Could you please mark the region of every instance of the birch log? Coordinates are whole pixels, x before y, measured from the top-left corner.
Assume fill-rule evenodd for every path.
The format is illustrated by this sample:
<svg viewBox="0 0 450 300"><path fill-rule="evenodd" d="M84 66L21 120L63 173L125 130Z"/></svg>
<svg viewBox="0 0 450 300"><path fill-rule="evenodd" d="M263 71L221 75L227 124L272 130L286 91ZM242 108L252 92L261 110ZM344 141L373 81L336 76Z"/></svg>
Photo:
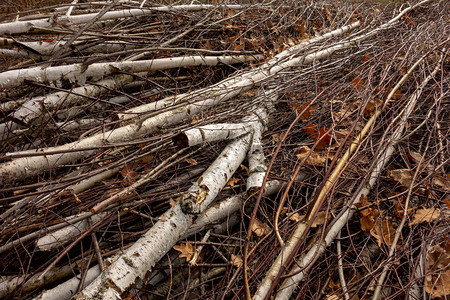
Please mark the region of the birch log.
<svg viewBox="0 0 450 300"><path fill-rule="evenodd" d="M59 230L53 233L48 234L37 241L37 246L40 251L51 251L57 249L81 234L91 227L91 224L95 224L104 218L108 213L93 214L91 217Z"/></svg>
<svg viewBox="0 0 450 300"><path fill-rule="evenodd" d="M230 227L228 226L220 226L224 219L226 225L230 224L229 218L235 215L241 208L246 197L245 193L241 193L241 194L228 198L216 205L210 207L196 218L194 223L189 228L180 240L184 239L196 233L200 232L206 228L210 228L216 224L220 224L215 231L217 233L223 233L220 229ZM46 291L36 298L36 300L65 300L74 295L73 291L75 291L78 286L80 280L76 277L75 277L51 289ZM275 180L267 183L264 196L268 196L277 192L281 186L281 182ZM84 287L90 284L101 272L97 265L88 270L88 273L86 277ZM159 281L152 278L151 285L154 285ZM70 267L68 269L69 273L73 273ZM0 297L1 295L1 284L0 287ZM109 259L110 262L115 259Z"/></svg>
<svg viewBox="0 0 450 300"><path fill-rule="evenodd" d="M22 122L23 123L28 124L40 117L47 111L52 111L62 105L81 104L86 101L86 97L96 97L101 93L119 87L132 81L134 77L122 74L110 79L101 80L95 84L97 85L87 85L75 88L70 91L64 92L63 91L50 94L49 95L36 97L28 101L24 102L22 106L14 112L9 115ZM12 131L21 127L17 122L9 122L0 124L0 135L4 138L7 133Z"/></svg>
<svg viewBox="0 0 450 300"><path fill-rule="evenodd" d="M5 55L29 57L31 54L40 55L46 57L50 56L64 46L65 41L52 42L44 41L35 41L37 42L24 41L18 42L11 39L3 38L5 39L0 39L0 47L4 47L8 49L0 49L0 52L5 51ZM135 49L135 46L122 42L117 41L98 44L96 43L89 47L89 41L82 41L82 40L72 44L64 53L72 51L72 52L97 54L100 53L111 53ZM5 50L12 51L11 47L16 47L20 49L9 54Z"/></svg>
<svg viewBox="0 0 450 300"><path fill-rule="evenodd" d="M228 78L207 88L166 98L155 102L141 105L130 109L118 115L120 120L125 120L153 111L163 108L184 100L191 100L206 94L210 97L224 97L224 100L233 97L241 92L245 92L255 86L262 80L267 79L269 75L267 70L283 61L298 55L304 50L313 45L333 37L340 36L361 25L358 21L320 36L301 43L281 52L259 67L255 69L239 75ZM272 75L276 74L279 70L272 71ZM232 92L233 88L238 92ZM293 63L292 67L297 66ZM310 63L309 60L304 63Z"/></svg>
<svg viewBox="0 0 450 300"><path fill-rule="evenodd" d="M20 158L0 165L0 184L10 184L18 178L28 177L90 155L95 152L81 149L88 147L94 147L110 143L122 142L152 133L159 127L171 125L197 113L220 103L252 88L272 76L283 70L303 64L310 64L319 59L329 56L335 51L350 47L354 43L344 43L319 52L310 54L303 58L291 59L277 66L279 58L285 58L289 53L283 52L262 67L244 74L226 79L206 89L202 89L194 93L189 94L191 104L169 110L152 117L143 118L136 123L129 124L119 128L83 139L79 141L60 146L37 150L38 152L80 149L80 151L61 154ZM355 27L348 26L334 31L334 35L342 34ZM181 99L174 96L171 100L173 104ZM359 26L358 22L353 26Z"/></svg>
<svg viewBox="0 0 450 300"><path fill-rule="evenodd" d="M219 157L208 169L216 175L209 177L200 177L182 198L181 203L183 211L193 214L197 214L205 210L208 205L210 204L221 187L225 185L231 178L229 175L232 168L237 169L247 155L253 136L253 131L252 133L237 139L229 144L226 149L230 151L223 151ZM248 117L244 117L243 121L253 123L253 128L255 128L259 122L263 128L268 121L268 116L265 109L258 109Z"/></svg>
<svg viewBox="0 0 450 300"><path fill-rule="evenodd" d="M73 274L73 265L67 265L65 266L59 267L49 271L45 277L41 280L38 279L41 273L39 273L27 279L25 283L24 282L27 276L15 276L11 277L1 276L0 279L0 298L5 299L7 295L13 293L19 286L22 293L26 293L34 290L46 285L62 279L67 277Z"/></svg>
<svg viewBox="0 0 450 300"><path fill-rule="evenodd" d="M246 135L231 142L222 152L209 168L204 172L200 178L188 191L183 205L179 202L161 216L159 221L142 237L122 255L119 259L106 269L85 289L76 295L74 299L90 299L98 297L106 299L112 299L119 298L122 293L135 282L136 278L143 278L153 267L185 234L188 229L193 223L194 215L183 211L182 206L189 207L191 211L197 209L195 213L201 213L214 199L228 181L244 159L249 147L250 135ZM190 204L186 199L192 199L196 202ZM201 200L200 203L194 200Z"/></svg>
<svg viewBox="0 0 450 300"><path fill-rule="evenodd" d="M54 27L57 25L64 25L62 26L83 24L89 22L97 16L97 13L89 13L91 14L86 14L66 16L57 16L54 18L50 18L34 20L20 21L11 22L0 24L0 35L25 33L35 29L42 29ZM116 11L110 11L101 16L98 21L113 20L113 19L137 17L147 15L151 15L157 12L171 12L194 11L217 8L236 9L248 8L251 6L235 5L209 5L199 4L197 5L180 5L155 7L148 9L128 9Z"/></svg>
<svg viewBox="0 0 450 300"><path fill-rule="evenodd" d="M262 55L249 56L239 55L237 56L191 56L164 58L150 60L117 62L97 63L89 65L85 71L83 64L75 64L43 68L39 67L6 71L0 74L0 88L9 88L19 86L26 81L47 82L53 82L63 80L68 80L72 83L83 85L87 79L99 79L107 75L117 72L117 70L133 73L145 72L183 67L188 67L204 65L214 66L220 63L231 64L255 61L263 59Z"/></svg>
<svg viewBox="0 0 450 300"><path fill-rule="evenodd" d="M191 147L193 146L211 142L235 139L236 138L252 131L252 123L226 123L224 124L213 124L201 126L187 130L181 133L174 137L174 143L181 147Z"/></svg>
<svg viewBox="0 0 450 300"><path fill-rule="evenodd" d="M225 140L230 140L249 133L251 132L255 135L255 130L259 130L257 134L261 135L265 125L267 125L267 113L262 109L257 109L256 112L252 113L250 117L244 117L241 123L211 124L198 127L187 130L181 133L174 138L175 145L176 144L183 147L190 147L201 144L206 143Z"/></svg>

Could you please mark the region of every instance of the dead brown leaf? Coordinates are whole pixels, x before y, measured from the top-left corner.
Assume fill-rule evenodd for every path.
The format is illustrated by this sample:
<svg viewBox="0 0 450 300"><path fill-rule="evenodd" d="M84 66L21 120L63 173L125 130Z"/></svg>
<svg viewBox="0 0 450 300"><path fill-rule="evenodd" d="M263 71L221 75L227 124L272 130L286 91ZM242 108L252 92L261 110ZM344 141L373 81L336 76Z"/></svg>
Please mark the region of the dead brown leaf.
<svg viewBox="0 0 450 300"><path fill-rule="evenodd" d="M240 181L240 179L238 178L232 177L227 183L226 185L233 187L236 186L234 185Z"/></svg>
<svg viewBox="0 0 450 300"><path fill-rule="evenodd" d="M242 96L247 97L254 97L256 94L257 93L257 89L254 89L250 90L246 92L243 93Z"/></svg>
<svg viewBox="0 0 450 300"><path fill-rule="evenodd" d="M292 214L289 218L291 220L297 222L301 221L305 219L305 215L300 215L297 213Z"/></svg>
<svg viewBox="0 0 450 300"><path fill-rule="evenodd" d="M256 218L254 222L252 225L251 230L259 237L261 237L270 233L270 227L266 224L263 223L257 219Z"/></svg>
<svg viewBox="0 0 450 300"><path fill-rule="evenodd" d="M445 177L446 176L435 175L432 180L432 182L433 184L442 188L446 191L449 191L450 189L450 174Z"/></svg>
<svg viewBox="0 0 450 300"><path fill-rule="evenodd" d="M413 218L414 219L410 222L410 226L416 225L420 223L427 222L431 222L438 218L440 215L440 209L430 208L428 209L418 209L414 215Z"/></svg>
<svg viewBox="0 0 450 300"><path fill-rule="evenodd" d="M197 115L193 115L195 116L192 116L191 121L191 123L195 123L200 121L203 119L199 116Z"/></svg>
<svg viewBox="0 0 450 300"><path fill-rule="evenodd" d="M239 268L243 265L243 259L241 255L237 255L231 254L231 264Z"/></svg>
<svg viewBox="0 0 450 300"><path fill-rule="evenodd" d="M317 226L325 224L327 215L327 212L323 211L320 212L319 211L311 226L312 228L316 228Z"/></svg>
<svg viewBox="0 0 450 300"><path fill-rule="evenodd" d="M135 182L138 176L138 173L137 173L131 169L129 165L125 165L119 172L121 176L122 176L124 180L123 183L127 184L131 184Z"/></svg>
<svg viewBox="0 0 450 300"><path fill-rule="evenodd" d="M368 208L364 209L359 212L360 216L361 229L367 232L369 232L374 228L375 224L375 222L378 218L380 214L378 210L374 207L369 205L371 204L366 196L362 195L359 203L354 204L358 208L369 206Z"/></svg>
<svg viewBox="0 0 450 300"><path fill-rule="evenodd" d="M323 156L322 156L316 152L311 150L308 146L302 146L296 150L296 155L297 159L302 160L306 158L307 157L306 161L304 161L308 164L313 165L320 165L324 163L327 159L327 157ZM310 155L308 154L311 153Z"/></svg>
<svg viewBox="0 0 450 300"><path fill-rule="evenodd" d="M175 245L173 248L176 250L181 252L179 256L180 258L185 257L187 262L189 262L193 257L195 252L195 248L193 245L188 242L184 243L180 243L180 245Z"/></svg>
<svg viewBox="0 0 450 300"><path fill-rule="evenodd" d="M173 200L171 197L169 200L169 204L171 208L172 207L177 203L177 200Z"/></svg>
<svg viewBox="0 0 450 300"><path fill-rule="evenodd" d="M395 170L388 170L387 174L389 178L399 183L403 186L408 188L411 186L412 182L412 177L413 179L412 173L410 169L397 169Z"/></svg>
<svg viewBox="0 0 450 300"><path fill-rule="evenodd" d="M250 174L250 172L248 168L242 164L240 165L241 169L245 171L248 177Z"/></svg>
<svg viewBox="0 0 450 300"><path fill-rule="evenodd" d="M432 172L435 168L434 166L427 161L423 160L422 159L422 154L418 153L419 152L410 151L409 154L412 159L417 166L422 160L421 166L421 170L426 170L430 172Z"/></svg>
<svg viewBox="0 0 450 300"><path fill-rule="evenodd" d="M428 252L426 266L425 288L426 292L433 298L445 297L450 295L450 255L448 247L443 247L440 245L436 245Z"/></svg>
<svg viewBox="0 0 450 300"><path fill-rule="evenodd" d="M147 155L145 156L139 160L140 163L147 164L153 161L154 160L154 156L152 155Z"/></svg>
<svg viewBox="0 0 450 300"><path fill-rule="evenodd" d="M382 220L378 219L375 224L375 225L370 232L370 233L376 240L379 247L381 247L382 243L384 243L387 245L391 246L393 243L395 235L395 229L392 224L392 223L385 219Z"/></svg>
<svg viewBox="0 0 450 300"><path fill-rule="evenodd" d="M272 134L272 144L276 144L280 142L283 138L285 133L281 132L283 133L276 133Z"/></svg>

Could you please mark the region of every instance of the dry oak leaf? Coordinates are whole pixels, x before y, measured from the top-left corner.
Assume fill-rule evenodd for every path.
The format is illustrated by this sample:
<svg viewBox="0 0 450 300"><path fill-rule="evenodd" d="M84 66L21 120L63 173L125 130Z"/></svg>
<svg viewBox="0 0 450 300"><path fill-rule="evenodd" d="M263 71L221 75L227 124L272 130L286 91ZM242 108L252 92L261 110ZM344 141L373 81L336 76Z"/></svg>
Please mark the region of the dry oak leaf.
<svg viewBox="0 0 450 300"><path fill-rule="evenodd" d="M236 186L234 185L240 181L240 179L238 178L232 177L227 183L226 185L233 187Z"/></svg>
<svg viewBox="0 0 450 300"><path fill-rule="evenodd" d="M237 255L231 254L231 264L239 268L243 265L243 259L241 255Z"/></svg>
<svg viewBox="0 0 450 300"><path fill-rule="evenodd" d="M368 201L368 199L365 195L361 195L359 203L355 203L355 206L359 209L363 207L369 207L365 209L364 209L359 212L360 216L361 229L364 231L369 232L374 228L375 224L375 222L378 218L380 214L378 210L373 206L371 206L372 203Z"/></svg>
<svg viewBox="0 0 450 300"><path fill-rule="evenodd" d="M240 165L241 169L245 171L248 177L250 174L250 172L248 168L242 164Z"/></svg>
<svg viewBox="0 0 450 300"><path fill-rule="evenodd" d="M383 220L378 219L374 227L370 232L370 233L377 241L378 246L381 247L382 243L384 243L390 247L393 243L395 235L395 231L396 231L392 224L387 220L383 219Z"/></svg>
<svg viewBox="0 0 450 300"><path fill-rule="evenodd" d="M270 233L270 227L266 224L263 223L257 219L255 219L252 225L251 230L259 237L266 235L269 233Z"/></svg>
<svg viewBox="0 0 450 300"><path fill-rule="evenodd" d="M291 220L295 222L298 222L304 220L305 216L306 215L301 215L297 213L292 214L289 218L289 220Z"/></svg>
<svg viewBox="0 0 450 300"><path fill-rule="evenodd" d="M172 207L178 202L178 198L177 200L174 200L171 198L170 197L169 202L170 207Z"/></svg>
<svg viewBox="0 0 450 300"><path fill-rule="evenodd" d="M321 211L320 213L319 211L311 226L311 228L316 228L317 226L325 224L326 220L327 212L323 211ZM306 215L299 215L297 212L289 217L290 220L297 222L305 220Z"/></svg>
<svg viewBox="0 0 450 300"><path fill-rule="evenodd" d="M276 144L280 142L284 137L285 133L281 132L282 133L275 133L271 135L272 139L272 144Z"/></svg>
<svg viewBox="0 0 450 300"><path fill-rule="evenodd" d="M125 183L127 184L131 184L135 182L138 176L138 173L137 173L131 169L128 165L125 165L119 172L120 174L123 178Z"/></svg>
<svg viewBox="0 0 450 300"><path fill-rule="evenodd" d="M296 150L296 155L297 159L302 160L306 157L307 157L306 162L307 164L314 165L320 165L324 163L327 159L327 157L321 155L313 151L311 152L311 149L307 146L302 146ZM311 154L309 155L310 152Z"/></svg>
<svg viewBox="0 0 450 300"><path fill-rule="evenodd" d="M325 224L327 217L327 212L323 211L319 211L321 212L318 212L316 217L313 222L311 226L312 228L316 228L317 226Z"/></svg>
<svg viewBox="0 0 450 300"><path fill-rule="evenodd" d="M311 116L311 112L315 106L310 106L308 102L303 104L297 102L293 102L292 105L292 109L296 114L298 117L300 114L300 120L304 121L305 122L309 120ZM300 113L304 112L303 113L303 114Z"/></svg>
<svg viewBox="0 0 450 300"><path fill-rule="evenodd" d="M187 262L189 262L193 257L195 252L195 248L193 245L188 242L184 243L180 243L180 245L175 245L173 248L176 250L181 252L179 256L180 258L185 257Z"/></svg>
<svg viewBox="0 0 450 300"><path fill-rule="evenodd" d="M430 208L428 209L418 209L414 215L413 218L414 219L410 222L410 226L416 225L420 223L427 222L431 222L438 218L440 215L440 209Z"/></svg>
<svg viewBox="0 0 450 300"><path fill-rule="evenodd" d="M444 189L442 190L449 191L450 189L450 174L449 174L446 176L435 175L432 180L432 182L433 184L442 188Z"/></svg>
<svg viewBox="0 0 450 300"><path fill-rule="evenodd" d="M410 187L412 183L412 177L413 177L410 169L397 169L395 170L388 170L387 174L389 178L399 183L405 187Z"/></svg>
<svg viewBox="0 0 450 300"><path fill-rule="evenodd" d="M436 245L428 252L426 266L425 289L427 293L431 295L432 298L436 298L445 297L450 295L450 258L449 247L444 245L441 248L441 245Z"/></svg>

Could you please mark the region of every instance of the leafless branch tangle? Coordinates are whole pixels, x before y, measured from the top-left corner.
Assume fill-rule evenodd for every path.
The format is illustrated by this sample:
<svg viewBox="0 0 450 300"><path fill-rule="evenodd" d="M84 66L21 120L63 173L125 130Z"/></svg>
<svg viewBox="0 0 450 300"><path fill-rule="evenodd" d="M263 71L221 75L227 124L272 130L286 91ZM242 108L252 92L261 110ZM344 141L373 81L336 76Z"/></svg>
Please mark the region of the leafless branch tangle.
<svg viewBox="0 0 450 300"><path fill-rule="evenodd" d="M0 5L0 148L0 175L7 166L27 160L61 158L43 170L24 170L0 179L0 299L71 299L86 299L92 296L149 299L270 299L425 299L449 297L449 158L450 40L449 1L430 0L403 14L398 14L411 5L401 1L199 1L191 3L187 1L76 1L4 0ZM169 221L176 233L145 269L138 269L130 282L108 275L122 263L131 267L142 258L136 245L158 242L159 236L147 239L152 229L165 227ZM3 80L8 72L73 66L83 75L52 80L24 80L19 86ZM233 157L221 185L213 188L209 178L221 177L208 167L222 168L219 159L240 151L239 161ZM301 223L305 229L275 274L271 273L278 256L286 249ZM198 56L202 63L150 70L159 59L185 61ZM184 135L197 128L201 144L189 147ZM84 76L87 69L105 62L101 75ZM248 178L259 172L257 187L265 184L266 190L248 186ZM146 70L133 71L132 63L150 62ZM240 126L240 136L230 135L226 125ZM99 141L77 147L77 142L101 137ZM321 36L346 26L352 27L325 38ZM243 55L224 63L216 57ZM12 25L24 24L22 32L11 32ZM96 286L107 286L111 294L96 290ZM213 201L206 209L200 200L206 198ZM217 137L204 132L218 127ZM116 132L129 130L124 137L115 138ZM361 136L352 153L347 149ZM149 120L162 118L150 129ZM209 63L205 57L215 57L216 63ZM103 9L103 18L92 19ZM336 169L347 152L350 156ZM195 194L200 203L190 203ZM217 197L208 198L217 188ZM237 152L226 152L235 145ZM386 23L399 15L397 22ZM201 214L193 214L192 205ZM316 202L323 190L323 200ZM161 239L169 233L160 231ZM370 124L366 134L361 133Z"/></svg>

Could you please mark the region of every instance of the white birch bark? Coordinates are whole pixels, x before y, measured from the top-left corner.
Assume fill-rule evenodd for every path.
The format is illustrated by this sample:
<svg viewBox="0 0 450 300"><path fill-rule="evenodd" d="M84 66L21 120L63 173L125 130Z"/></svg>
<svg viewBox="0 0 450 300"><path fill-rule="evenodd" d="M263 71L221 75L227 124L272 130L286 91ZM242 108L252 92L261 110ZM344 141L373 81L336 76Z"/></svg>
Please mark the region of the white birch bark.
<svg viewBox="0 0 450 300"><path fill-rule="evenodd" d="M233 174L245 158L249 149L253 133L238 138L230 143L213 163L183 197L181 203L183 210L188 213L197 214L205 210L216 196L219 191L231 178ZM253 123L255 127L257 123L262 123L261 126L267 123L268 117L265 109L258 109L248 117L244 117L243 121Z"/></svg>
<svg viewBox="0 0 450 300"><path fill-rule="evenodd" d="M94 214L89 218L78 222L52 233L50 233L44 236L37 241L37 246L40 251L51 251L59 248L71 241L76 237L90 228L94 224L98 222L105 217L108 213L102 212L104 213Z"/></svg>
<svg viewBox="0 0 450 300"><path fill-rule="evenodd" d="M198 216L180 240L182 240L192 235L200 232L207 228L213 228L215 233L223 233L231 226L237 223L241 219L236 215L241 208L246 197L244 193L228 198L216 205L212 206ZM80 281L75 277L51 289L46 291L36 298L38 300L64 300L69 299L73 295L72 291L76 290ZM281 186L281 182L275 180L267 183L264 196L268 196L277 192ZM97 265L91 268L90 268L86 277L84 287L91 283L101 273ZM164 278L163 276L154 277L149 284L154 285Z"/></svg>
<svg viewBox="0 0 450 300"><path fill-rule="evenodd" d="M265 161L264 150L262 144L262 135L264 128L266 124L262 124L261 122L257 122L253 127L253 134L250 149L248 155L249 170L250 174L247 180L246 187L247 191L252 191L252 190L261 188L263 183L264 178L267 171L267 166L265 165Z"/></svg>
<svg viewBox="0 0 450 300"><path fill-rule="evenodd" d="M128 72L135 73L169 69L182 67L203 65L214 66L220 63L229 64L248 62L263 59L262 55L249 56L241 55L235 56L192 56L165 58L149 60L99 63L95 63L90 65L83 71L83 64L75 64L43 68L39 67L6 71L0 74L0 88L9 88L18 86L24 83L26 80L40 82L50 82L59 81L64 79L77 84L83 85L88 78L99 79L105 76L113 73L117 70L122 70Z"/></svg>
<svg viewBox="0 0 450 300"><path fill-rule="evenodd" d="M74 25L83 24L88 22L97 16L97 13L86 14L69 16L56 16L56 18L21 21L11 22L0 24L0 35L25 33L30 31L35 28L48 28L53 27L56 25ZM98 21L112 20L114 19L136 17L153 14L157 11L162 12L191 11L195 11L207 9L221 8L230 9L239 9L248 8L251 6L239 5L211 5L200 4L196 5L181 5L167 6L153 7L149 9L128 9L117 11L110 11L101 16Z"/></svg>
<svg viewBox="0 0 450 300"><path fill-rule="evenodd" d="M39 300L67 300L71 298L75 294L80 282L79 276L76 276L68 280L49 290L44 291L39 295L32 299ZM92 267L88 270L85 278L83 284L82 288L83 288L90 284L94 279L100 275L100 269L98 265Z"/></svg>
<svg viewBox="0 0 450 300"><path fill-rule="evenodd" d="M235 196L230 197L224 200L217 204L210 207L202 213L198 215L193 224L188 230L185 234L182 239L186 238L191 235L199 232L212 225L220 223L236 214L241 208L247 196L244 192ZM268 182L264 192L264 196L269 196L279 191L282 185L281 181L274 180Z"/></svg>
<svg viewBox="0 0 450 300"><path fill-rule="evenodd" d="M96 214L89 212L84 212L84 213L66 218L67 226L61 228L42 237L37 241L37 245L42 251L53 250L63 246L85 231L89 229L90 226L94 226L97 222L107 215L107 212ZM64 190L71 190L76 194L88 189L96 183L113 175L123 168L120 166L113 169L107 170L68 187ZM204 169L195 169L193 170L181 175L171 182L169 184L175 184L200 173ZM77 222L70 222L71 219L82 217L84 215L86 218ZM164 188L164 186L160 186L147 192L155 192ZM117 205L113 204L106 209L109 210ZM133 206L138 203L134 202L127 206Z"/></svg>
<svg viewBox="0 0 450 300"><path fill-rule="evenodd" d="M320 36L301 43L281 52L258 68L239 75L228 78L207 88L166 98L155 102L138 106L130 109L119 115L119 119L125 120L139 116L145 113L157 110L185 100L201 97L201 95L209 95L206 97L224 97L224 100L231 98L242 92L244 92L250 89L266 78L279 72L281 70L276 70L269 75L266 69L273 67L281 61L299 54L303 50L308 47L330 38L342 35L351 30L359 26L360 22L358 21ZM311 63L310 59L305 63ZM292 67L297 66L293 63ZM237 92L232 92L234 90Z"/></svg>
<svg viewBox="0 0 450 300"><path fill-rule="evenodd" d="M0 56L4 57L21 58L30 57L30 54L26 51L22 50L6 49L0 49Z"/></svg>
<svg viewBox="0 0 450 300"><path fill-rule="evenodd" d="M234 139L245 134L248 134L252 129L252 124L248 123L224 123L222 124L214 124L206 125L191 129L185 131L181 133L174 138L174 142L178 145L188 147L190 147L201 144L211 142Z"/></svg>
<svg viewBox="0 0 450 300"><path fill-rule="evenodd" d="M20 276L0 276L0 297L2 299L12 292L20 286L20 290L24 293L31 291L66 277L70 276L70 274L73 274L73 266L68 265L50 270L42 280L38 279L41 273L36 274L30 278L23 284L24 279L26 278L24 275Z"/></svg>
<svg viewBox="0 0 450 300"><path fill-rule="evenodd" d="M176 242L182 238L187 230L193 223L194 217L193 213L201 213L210 204L232 176L243 160L248 150L251 135L248 134L233 141L227 146L213 163L191 187L181 201L175 204L171 209L161 216L159 221L115 262L108 268L90 285L84 290L75 296L75 299L90 299L97 297L112 299L123 292L139 278L143 278L161 258L166 253L171 249Z"/></svg>
<svg viewBox="0 0 450 300"><path fill-rule="evenodd" d="M102 121L98 119L93 119L89 118L87 119L74 120L67 122L57 122L55 123L55 127L59 129L64 131L69 132L76 130L82 127L86 128L87 127L91 128L95 126L100 125Z"/></svg>
<svg viewBox="0 0 450 300"><path fill-rule="evenodd" d="M178 135L174 140L176 144L189 147L209 142L234 139L250 132L254 133L258 129L260 137L268 120L267 115L264 110L259 109L249 117L243 118L243 122L239 123L211 124L198 127L187 130ZM260 123L264 121L264 124ZM261 119L257 118L261 117Z"/></svg>
<svg viewBox="0 0 450 300"><path fill-rule="evenodd" d="M48 42L43 41L33 42L22 41L18 43L10 39L0 39L0 49L0 54L7 56L18 57L23 57L30 58L30 56L35 57L40 57L42 59L46 59L63 47L66 41ZM130 51L133 53L138 51L143 53L151 53L148 51L166 50L170 50L170 49L165 42L157 47L144 48L140 48L135 45L126 42L116 41L100 43L96 43L93 45L89 45L89 40L85 41L81 39L75 42L62 53L63 54L68 53L93 54L93 58L97 57L101 58L99 54L113 54L117 52ZM199 51L205 54L216 55L224 54L224 51L220 51L201 49L181 48L176 48L171 50L181 50ZM124 60L134 61L139 60L129 58ZM238 51L234 51L235 54L245 54ZM13 47L18 49L9 49ZM5 47L1 50L1 46Z"/></svg>
<svg viewBox="0 0 450 300"><path fill-rule="evenodd" d="M181 206L184 212L190 214L198 214L205 210L208 205L212 202L219 192L231 178L246 156L251 139L251 133L233 140L229 143L219 156L196 182L191 187L184 195L181 201Z"/></svg>
<svg viewBox="0 0 450 300"><path fill-rule="evenodd" d="M145 274L152 269L155 264L169 251L182 236L192 223L193 219L193 215L188 215L183 213L179 204L177 204L166 212L156 224L132 246L126 250L120 258L108 267L87 287L82 291L76 295L74 299L93 299L97 297L103 299L115 299L131 285L135 282L136 278L144 278Z"/></svg>
<svg viewBox="0 0 450 300"><path fill-rule="evenodd" d="M64 103L66 105L81 104L85 102L87 97L95 97L104 92L124 85L132 81L133 76L121 74L114 77L114 78L102 80L95 85L87 85L75 88L68 92L57 92L44 96L36 97L25 102L14 112L9 115L15 118L26 124L29 124L38 118L39 118L47 111L52 111L60 106ZM0 136L4 136L5 134L21 127L15 122L10 121L10 122L0 124Z"/></svg>
<svg viewBox="0 0 450 300"><path fill-rule="evenodd" d="M27 177L38 174L41 172L78 159L93 154L93 150L81 150L83 148L100 146L105 144L122 142L151 133L159 127L167 126L178 122L207 108L220 103L222 99L209 99L172 110L159 114L140 123L129 124L125 126L102 133L97 134L78 141L63 145L49 148L36 150L36 152L43 153L47 151L55 151L73 149L80 149L79 152L72 152L61 154L52 154L40 156L18 158L0 165L0 183L5 184L9 184L18 178Z"/></svg>
<svg viewBox="0 0 450 300"><path fill-rule="evenodd" d="M298 66L300 64L308 64L330 55L336 50L345 48L339 44L330 50L323 50L309 55L304 58L299 58L290 60L277 67L274 67L280 58L273 59L264 67L245 73L245 75L237 76L224 80L207 89L202 89L188 96L194 96L193 103L164 112L152 117L103 133L92 136L79 141L56 147L46 149L50 151L54 150L79 149L98 146L107 143L123 142L135 138L152 133L156 128L171 125L208 108L216 105L241 93L248 90L270 77L287 68ZM94 151L82 151L62 154L20 158L14 160L0 165L0 183L6 184L11 182L18 178L32 176L44 171L69 162L85 157L94 153ZM344 29L335 30L335 34L342 34L346 32ZM172 101L175 102L181 98L174 96ZM353 43L345 43L346 47L350 47ZM46 150L40 148L39 152L45 152ZM273 67L269 70L268 71L268 67Z"/></svg>

